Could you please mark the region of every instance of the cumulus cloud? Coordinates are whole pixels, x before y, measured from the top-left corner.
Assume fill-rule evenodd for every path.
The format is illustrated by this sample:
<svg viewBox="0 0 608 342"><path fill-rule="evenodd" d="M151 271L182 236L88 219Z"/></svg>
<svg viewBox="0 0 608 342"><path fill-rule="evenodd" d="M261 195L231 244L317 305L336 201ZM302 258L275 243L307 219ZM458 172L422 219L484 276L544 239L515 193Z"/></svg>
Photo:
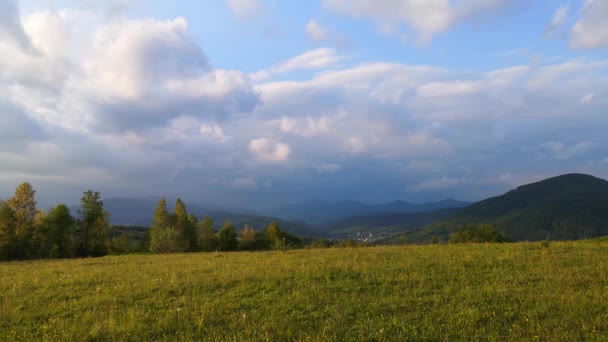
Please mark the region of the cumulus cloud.
<svg viewBox="0 0 608 342"><path fill-rule="evenodd" d="M259 102L259 98L252 86L247 75L239 71L214 69L209 66L206 56L189 35L186 21L181 18L169 21L143 20L132 21L116 19L92 31L88 39L68 40L69 22L65 16L51 13L35 13L27 17L28 31L35 46L45 53L42 57L23 56L13 52L17 57L5 63L13 63L9 78L45 85L47 92L46 96L33 88L14 88L13 98L25 98L24 103L38 118L69 129L84 131L124 132L165 126L177 118L184 116L209 119L225 118L234 114L251 111ZM76 57L62 53L72 49L72 44L90 40L90 45L79 48L83 52ZM41 99L42 104L35 104L33 99Z"/></svg>
<svg viewBox="0 0 608 342"><path fill-rule="evenodd" d="M608 25L606 25L606 19L608 16L608 2L601 0L585 0L579 20L575 23L570 32L570 46L577 49L604 48L608 46Z"/></svg>
<svg viewBox="0 0 608 342"><path fill-rule="evenodd" d="M289 145L281 142L277 142L271 139L265 138L259 138L250 141L249 146L249 150L252 155L257 159L264 161L275 162L283 162L288 160L290 153L290 149Z"/></svg>
<svg viewBox="0 0 608 342"><path fill-rule="evenodd" d="M534 65L520 65L488 71L460 70L437 66L381 62L354 62L332 49L316 49L264 69L265 74L250 76L240 71L213 68L205 53L191 36L186 19L160 20L131 20L88 13L87 24L72 10L25 13L22 28L33 50L27 50L12 36L0 35L0 117L0 159L6 162L0 174L0 190L13 189L17 180L32 180L78 191L88 188L124 195L127 188L137 195L180 194L219 202L267 200L265 184L273 184L273 198L289 199L295 186L305 197L330 193L355 198L365 192L351 184L373 178L373 188L384 197L408 198L408 191L420 199L431 193L434 199L454 195L477 199L534 178L572 171L574 161L578 171L607 170L605 164L587 162L606 159L606 102L597 89L608 89L608 61L580 58L556 62L542 61ZM456 13L479 13L502 7L503 1L462 2L447 6ZM365 16L381 21L389 17L371 13ZM394 20L410 26L404 15ZM442 32L419 24L423 31ZM352 2L356 8L372 2ZM525 162L526 171L517 170Z"/></svg>
<svg viewBox="0 0 608 342"><path fill-rule="evenodd" d="M452 2L448 0L431 0L427 1L409 0L360 0L356 1L342 0L323 0L323 4L328 8L334 11L357 17L370 18L377 21L386 29L398 24L405 24L418 34L417 41L423 44L428 43L435 34L444 32L456 24L471 18L502 10L519 1L507 0L484 0Z"/></svg>
<svg viewBox="0 0 608 342"><path fill-rule="evenodd" d="M330 131L330 123L331 119L327 117L314 118L309 116L301 119L297 118L287 117L283 116L280 120L275 121L282 132L291 133L305 137L311 137L324 134Z"/></svg>

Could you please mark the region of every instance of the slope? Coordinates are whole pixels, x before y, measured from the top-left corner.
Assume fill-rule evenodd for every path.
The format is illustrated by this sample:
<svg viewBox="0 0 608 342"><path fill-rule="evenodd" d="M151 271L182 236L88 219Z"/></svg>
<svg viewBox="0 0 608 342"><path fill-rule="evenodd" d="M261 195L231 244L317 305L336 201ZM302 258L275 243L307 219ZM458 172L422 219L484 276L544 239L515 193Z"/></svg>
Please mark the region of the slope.
<svg viewBox="0 0 608 342"><path fill-rule="evenodd" d="M414 241L427 241L433 236L438 236L445 240L459 225L477 223L494 223L499 231L514 241L527 240L568 240L608 235L608 181L585 174L566 174L519 187L502 195L478 202L464 209L448 219L433 223L418 231L412 233L410 238Z"/></svg>

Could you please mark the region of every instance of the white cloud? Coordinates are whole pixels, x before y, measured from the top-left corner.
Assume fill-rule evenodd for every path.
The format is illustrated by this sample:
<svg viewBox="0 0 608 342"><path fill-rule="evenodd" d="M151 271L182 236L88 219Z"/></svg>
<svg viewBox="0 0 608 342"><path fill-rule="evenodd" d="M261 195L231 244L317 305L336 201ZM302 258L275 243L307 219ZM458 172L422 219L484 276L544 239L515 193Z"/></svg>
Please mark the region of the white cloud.
<svg viewBox="0 0 608 342"><path fill-rule="evenodd" d="M577 49L603 48L608 47L608 25L606 25L606 19L608 16L608 1L602 0L585 0L580 19L575 23L570 32L570 46Z"/></svg>
<svg viewBox="0 0 608 342"><path fill-rule="evenodd" d="M250 141L249 146L249 151L256 159L264 161L275 162L283 162L289 160L290 151L290 147L285 143L275 141L271 139L265 138L259 138Z"/></svg>
<svg viewBox="0 0 608 342"><path fill-rule="evenodd" d="M545 37L550 38L554 37L560 33L564 27L565 23L569 10L569 6L561 6L556 9L554 14L550 22L545 29L544 32Z"/></svg>
<svg viewBox="0 0 608 342"><path fill-rule="evenodd" d="M259 0L227 0L229 6L235 15L240 18L248 18L254 16L258 14L262 11L263 7Z"/></svg>
<svg viewBox="0 0 608 342"><path fill-rule="evenodd" d="M330 118L326 117L315 118L308 116L302 119L298 119L285 116L275 122L279 127L282 132L291 133L305 137L311 137L324 134L330 131Z"/></svg>
<svg viewBox="0 0 608 342"><path fill-rule="evenodd" d="M18 2L15 0L4 0L0 2L0 42L5 39L15 42L20 46L20 48L26 51L32 52L32 47L29 38L25 32L21 22Z"/></svg>
<svg viewBox="0 0 608 342"><path fill-rule="evenodd" d="M215 118L252 110L258 104L258 96L250 84L247 74L236 71L212 69L208 64L206 57L199 47L189 36L185 19L178 18L171 21L144 20L140 21L113 20L110 24L96 31L91 39L92 44L80 64L72 66L72 73L55 105L47 114L46 118L70 128L84 128L90 130L122 131L163 125L181 116Z"/></svg>
<svg viewBox="0 0 608 342"><path fill-rule="evenodd" d="M301 70L321 69L331 66L345 59L345 57L337 54L335 50L330 48L319 48L296 56L288 60L278 64L270 68L255 73L251 76L254 81L262 81L278 74L284 74Z"/></svg>
<svg viewBox="0 0 608 342"><path fill-rule="evenodd" d="M309 39L315 42L321 42L327 39L329 35L327 30L323 27L317 21L313 19L312 19L307 23L306 28L306 32L308 35Z"/></svg>
<svg viewBox="0 0 608 342"><path fill-rule="evenodd" d="M329 9L357 17L371 18L379 22L386 32L386 27L393 27L397 24L405 24L417 33L417 42L423 44L428 43L435 34L443 32L458 23L474 17L498 11L520 0L469 0L454 2L447 0L429 0L425 1L415 0L359 0L355 1L345 0L323 0L323 4Z"/></svg>
<svg viewBox="0 0 608 342"><path fill-rule="evenodd" d="M202 135L211 139L213 139L223 143L224 142L225 142L232 137L225 134L220 126L216 124L204 124L200 126L200 131Z"/></svg>

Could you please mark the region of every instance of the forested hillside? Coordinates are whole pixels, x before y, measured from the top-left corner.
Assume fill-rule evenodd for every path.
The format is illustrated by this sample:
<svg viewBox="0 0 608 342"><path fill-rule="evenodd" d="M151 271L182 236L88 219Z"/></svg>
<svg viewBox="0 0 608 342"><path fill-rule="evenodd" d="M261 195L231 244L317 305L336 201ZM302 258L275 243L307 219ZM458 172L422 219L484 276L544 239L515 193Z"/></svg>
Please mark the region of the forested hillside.
<svg viewBox="0 0 608 342"><path fill-rule="evenodd" d="M425 241L437 236L445 240L460 225L480 223L487 223L496 225L497 230L513 241L530 240L570 240L608 235L608 181L584 174L566 174L519 187L505 194L478 202L464 209L449 219L439 221L411 234L412 241Z"/></svg>

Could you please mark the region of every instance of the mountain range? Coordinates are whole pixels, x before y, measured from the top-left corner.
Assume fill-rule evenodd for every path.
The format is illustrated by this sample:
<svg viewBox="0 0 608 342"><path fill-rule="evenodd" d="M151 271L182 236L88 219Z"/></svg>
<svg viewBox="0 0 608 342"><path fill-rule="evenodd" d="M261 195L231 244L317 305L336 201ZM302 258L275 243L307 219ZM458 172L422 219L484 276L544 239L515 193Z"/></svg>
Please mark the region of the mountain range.
<svg viewBox="0 0 608 342"><path fill-rule="evenodd" d="M283 230L296 235L314 237L330 236L339 237L351 236L359 233L382 234L388 238L407 232L409 242L425 242L437 237L445 241L461 225L487 223L495 225L498 231L513 241L530 240L568 240L608 235L608 181L585 174L567 174L518 187L502 195L486 199L472 204L450 199L432 203L416 204L400 201L374 205L353 201L331 202L315 200L255 212L244 209L188 205L188 211L200 218L208 214L214 220L216 229L220 228L225 220L230 219L239 231L246 223L259 231L273 221L277 221ZM111 223L115 225L149 226L157 201L156 199L109 198L104 200L105 209L111 213Z"/></svg>
<svg viewBox="0 0 608 342"><path fill-rule="evenodd" d="M209 216L214 220L214 229L219 230L226 220L231 220L234 226L239 230L246 224L257 230L261 230L267 226L273 221L276 221L282 229L289 233L301 236L306 236L313 237L324 236L324 233L320 232L313 227L301 222L292 222L273 217L261 216L245 209L235 208L210 207L195 205L190 205L186 202L188 213L196 215L199 219L205 216ZM110 213L110 222L112 225L149 227L151 223L154 211L159 199L145 198L141 199L118 197L104 199L104 209ZM168 209L172 210L174 201L168 200ZM75 207L71 209L74 213L79 208Z"/></svg>
<svg viewBox="0 0 608 342"><path fill-rule="evenodd" d="M369 215L389 213L417 213L428 212L439 209L452 208L460 208L465 207L471 204L470 202L464 202L451 199L442 200L442 201L418 204L401 201L395 201L383 204L370 204L354 201L349 201L333 202L317 200L311 200L300 203L278 207L260 210L262 214L270 216L279 217L286 220L293 220L306 222L312 224L317 224L346 218L356 216L360 217Z"/></svg>

